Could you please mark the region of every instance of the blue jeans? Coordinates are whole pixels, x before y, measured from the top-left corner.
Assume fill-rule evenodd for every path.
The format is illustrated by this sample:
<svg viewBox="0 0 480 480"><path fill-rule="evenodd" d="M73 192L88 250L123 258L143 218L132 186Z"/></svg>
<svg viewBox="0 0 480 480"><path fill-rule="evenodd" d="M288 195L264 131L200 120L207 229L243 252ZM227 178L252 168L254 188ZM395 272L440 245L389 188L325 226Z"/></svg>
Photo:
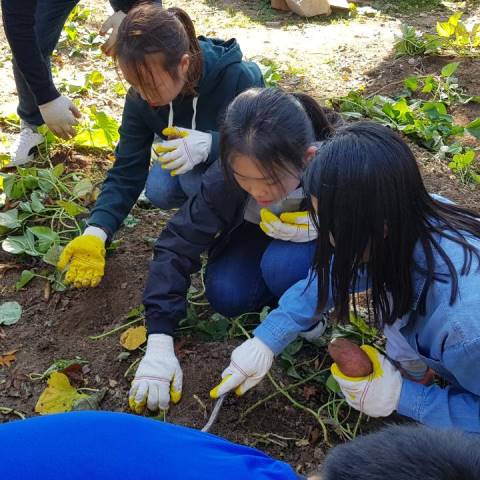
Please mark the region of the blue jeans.
<svg viewBox="0 0 480 480"><path fill-rule="evenodd" d="M38 0L35 13L35 30L37 37L40 50L50 70L50 58L52 53L55 48L66 20L73 9L80 0ZM20 118L29 124L38 126L44 123L34 96L30 88L19 69L14 58L12 58L13 70L19 101L17 112Z"/></svg>
<svg viewBox="0 0 480 480"><path fill-rule="evenodd" d="M226 316L233 317L247 312L258 311L265 306L273 304L287 289L298 281L306 277L313 262L316 241L297 243L278 240L273 240L262 232L258 225L246 221L234 234L230 243L218 258L208 263L205 280L206 288L206 296L214 310Z"/></svg>
<svg viewBox="0 0 480 480"><path fill-rule="evenodd" d="M168 210L175 208L179 208L186 200L197 193L201 184L203 174L208 167L205 163L199 164L190 171L184 174L172 177L169 170L162 169L159 161L153 161L146 183L145 194L152 204L161 209Z"/></svg>

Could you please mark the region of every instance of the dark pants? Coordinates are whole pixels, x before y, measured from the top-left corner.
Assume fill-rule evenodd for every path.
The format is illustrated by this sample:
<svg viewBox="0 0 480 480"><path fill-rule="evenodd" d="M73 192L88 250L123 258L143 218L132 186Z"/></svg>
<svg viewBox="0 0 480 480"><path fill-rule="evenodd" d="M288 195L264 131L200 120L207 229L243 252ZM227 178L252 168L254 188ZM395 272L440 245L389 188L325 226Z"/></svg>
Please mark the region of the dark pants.
<svg viewBox="0 0 480 480"><path fill-rule="evenodd" d="M66 20L73 9L80 0L38 0L35 15L35 30L41 52L50 70L50 58L52 53L55 48ZM32 125L41 125L44 123L34 96L18 67L13 57L12 59L13 69L19 102L17 110L18 114L22 120Z"/></svg>
<svg viewBox="0 0 480 480"><path fill-rule="evenodd" d="M264 234L258 225L246 222L234 233L230 243L218 258L207 264L206 279L206 296L214 310L226 316L233 317L247 312L258 311L263 307L273 303L291 286L298 281L306 277L312 264L315 247L315 241L303 243L298 243L275 240Z"/></svg>

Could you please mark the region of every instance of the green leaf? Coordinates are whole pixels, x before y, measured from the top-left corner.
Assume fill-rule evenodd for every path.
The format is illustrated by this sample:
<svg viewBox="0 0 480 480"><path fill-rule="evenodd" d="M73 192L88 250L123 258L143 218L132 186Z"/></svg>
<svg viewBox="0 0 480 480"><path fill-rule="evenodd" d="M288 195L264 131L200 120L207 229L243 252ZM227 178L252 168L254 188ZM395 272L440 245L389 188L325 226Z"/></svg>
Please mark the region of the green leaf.
<svg viewBox="0 0 480 480"><path fill-rule="evenodd" d="M436 27L437 34L441 37L446 38L448 38L454 35L455 31L455 26L448 22L437 22Z"/></svg>
<svg viewBox="0 0 480 480"><path fill-rule="evenodd" d="M406 87L407 88L412 91L416 91L418 88L418 78L414 76L410 76L404 80L404 84Z"/></svg>
<svg viewBox="0 0 480 480"><path fill-rule="evenodd" d="M88 195L93 191L93 185L90 179L86 178L85 178L81 180L74 186L73 191L74 195L79 198L83 198Z"/></svg>
<svg viewBox="0 0 480 480"><path fill-rule="evenodd" d="M427 76L424 81L424 85L422 89L422 93L430 93L434 88L436 83L433 77L431 76Z"/></svg>
<svg viewBox="0 0 480 480"><path fill-rule="evenodd" d="M478 139L480 139L480 118L476 119L465 126L465 130L471 135L477 138Z"/></svg>
<svg viewBox="0 0 480 480"><path fill-rule="evenodd" d="M0 307L0 325L11 325L16 323L20 318L22 313L22 309L21 305L17 302L4 302Z"/></svg>
<svg viewBox="0 0 480 480"><path fill-rule="evenodd" d="M442 68L441 72L441 76L445 78L451 77L456 71L458 68L460 64L459 62L454 62L446 65Z"/></svg>
<svg viewBox="0 0 480 480"><path fill-rule="evenodd" d="M64 172L65 170L65 166L61 163L59 163L53 168L52 173L56 178L60 178Z"/></svg>
<svg viewBox="0 0 480 480"><path fill-rule="evenodd" d="M44 210L44 206L41 201L40 193L38 191L34 191L31 195L31 207L33 211L33 212L38 213L42 212Z"/></svg>
<svg viewBox="0 0 480 480"><path fill-rule="evenodd" d="M63 208L64 208L68 215L72 216L70 217L75 217L80 214L89 212L88 211L88 209L72 201L60 200L59 199L56 203Z"/></svg>
<svg viewBox="0 0 480 480"><path fill-rule="evenodd" d="M15 254L20 254L25 253L31 256L40 256L41 254L35 250L35 239L32 233L28 229L25 235L17 236L10 236L5 239L2 243L2 249L8 253Z"/></svg>
<svg viewBox="0 0 480 480"><path fill-rule="evenodd" d="M43 226L35 226L27 229L39 240L36 242L37 250L42 253L46 253L52 244L58 244L60 241L59 235L50 228Z"/></svg>
<svg viewBox="0 0 480 480"><path fill-rule="evenodd" d="M333 376L334 375L330 375L327 380L325 384L328 389L332 392L336 394L342 393L340 387L338 383Z"/></svg>
<svg viewBox="0 0 480 480"><path fill-rule="evenodd" d="M448 22L448 24L454 27L458 26L459 22L459 21L463 15L463 12L457 12L455 13L449 17Z"/></svg>
<svg viewBox="0 0 480 480"><path fill-rule="evenodd" d="M403 98L393 104L392 107L397 113L398 111L398 118L402 120L407 120L408 116L412 112L405 98Z"/></svg>
<svg viewBox="0 0 480 480"><path fill-rule="evenodd" d="M21 227L21 223L18 218L18 208L13 208L15 209L8 210L4 212L0 212L0 227L4 227L9 230Z"/></svg>
<svg viewBox="0 0 480 480"><path fill-rule="evenodd" d="M284 355L287 357L292 357L296 355L301 349L303 345L303 339L301 338L297 338L284 349L282 353L282 357Z"/></svg>
<svg viewBox="0 0 480 480"><path fill-rule="evenodd" d="M124 96L127 93L123 83L121 82L116 82L113 87L114 92L118 95L120 96Z"/></svg>
<svg viewBox="0 0 480 480"><path fill-rule="evenodd" d="M35 276L35 274L30 270L23 270L19 279L16 283L15 286L17 291L19 290L29 283Z"/></svg>
<svg viewBox="0 0 480 480"><path fill-rule="evenodd" d="M57 264L61 253L63 249L64 248L59 245L55 244L51 246L50 247L42 258L42 260L46 263L55 267L56 267Z"/></svg>
<svg viewBox="0 0 480 480"><path fill-rule="evenodd" d="M139 219L130 214L129 213L125 219L124 218L123 225L128 228L133 228L140 223L140 219Z"/></svg>
<svg viewBox="0 0 480 480"><path fill-rule="evenodd" d="M100 86L104 83L105 79L104 75L99 71L95 70L85 76L85 87L90 88L88 87L92 87L96 88Z"/></svg>

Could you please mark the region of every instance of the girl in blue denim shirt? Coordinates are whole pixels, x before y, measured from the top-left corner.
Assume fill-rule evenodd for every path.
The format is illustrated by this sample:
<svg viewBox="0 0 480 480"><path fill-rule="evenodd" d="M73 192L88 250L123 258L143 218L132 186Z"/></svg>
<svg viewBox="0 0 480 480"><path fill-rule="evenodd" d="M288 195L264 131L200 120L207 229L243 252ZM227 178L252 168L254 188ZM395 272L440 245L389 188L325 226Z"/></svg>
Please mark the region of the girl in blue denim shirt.
<svg viewBox="0 0 480 480"><path fill-rule="evenodd" d="M347 321L350 308L357 309L357 292L369 289L369 315L373 323L384 328L388 358L372 348L365 348L375 369L369 377L356 378L346 377L334 363L332 372L351 406L373 417L389 416L394 411L431 426L459 428L466 431L480 433L480 274L480 224L474 212L428 195L414 157L408 146L388 128L369 122L359 122L338 129L333 136L320 144L304 176L304 185L311 198L314 209L312 216L318 232L317 248L312 275L294 285L282 297L278 306L254 332L255 337L234 350L230 366L223 372L223 385L214 391L214 397L236 387L240 394L260 381L270 368L273 358L311 324L314 314L335 308L339 321ZM449 384L445 387L424 381L429 368Z"/></svg>

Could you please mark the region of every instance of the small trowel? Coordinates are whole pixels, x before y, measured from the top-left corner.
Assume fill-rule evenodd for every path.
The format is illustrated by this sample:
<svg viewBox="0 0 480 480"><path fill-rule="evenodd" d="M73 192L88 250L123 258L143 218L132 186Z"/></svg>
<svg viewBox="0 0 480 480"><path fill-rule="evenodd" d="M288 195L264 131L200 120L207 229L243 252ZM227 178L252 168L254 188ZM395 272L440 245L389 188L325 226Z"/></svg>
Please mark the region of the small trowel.
<svg viewBox="0 0 480 480"><path fill-rule="evenodd" d="M200 430L203 432L209 432L211 428L216 421L226 395L227 394L222 394L216 401L214 407L210 416L207 422L203 428Z"/></svg>

